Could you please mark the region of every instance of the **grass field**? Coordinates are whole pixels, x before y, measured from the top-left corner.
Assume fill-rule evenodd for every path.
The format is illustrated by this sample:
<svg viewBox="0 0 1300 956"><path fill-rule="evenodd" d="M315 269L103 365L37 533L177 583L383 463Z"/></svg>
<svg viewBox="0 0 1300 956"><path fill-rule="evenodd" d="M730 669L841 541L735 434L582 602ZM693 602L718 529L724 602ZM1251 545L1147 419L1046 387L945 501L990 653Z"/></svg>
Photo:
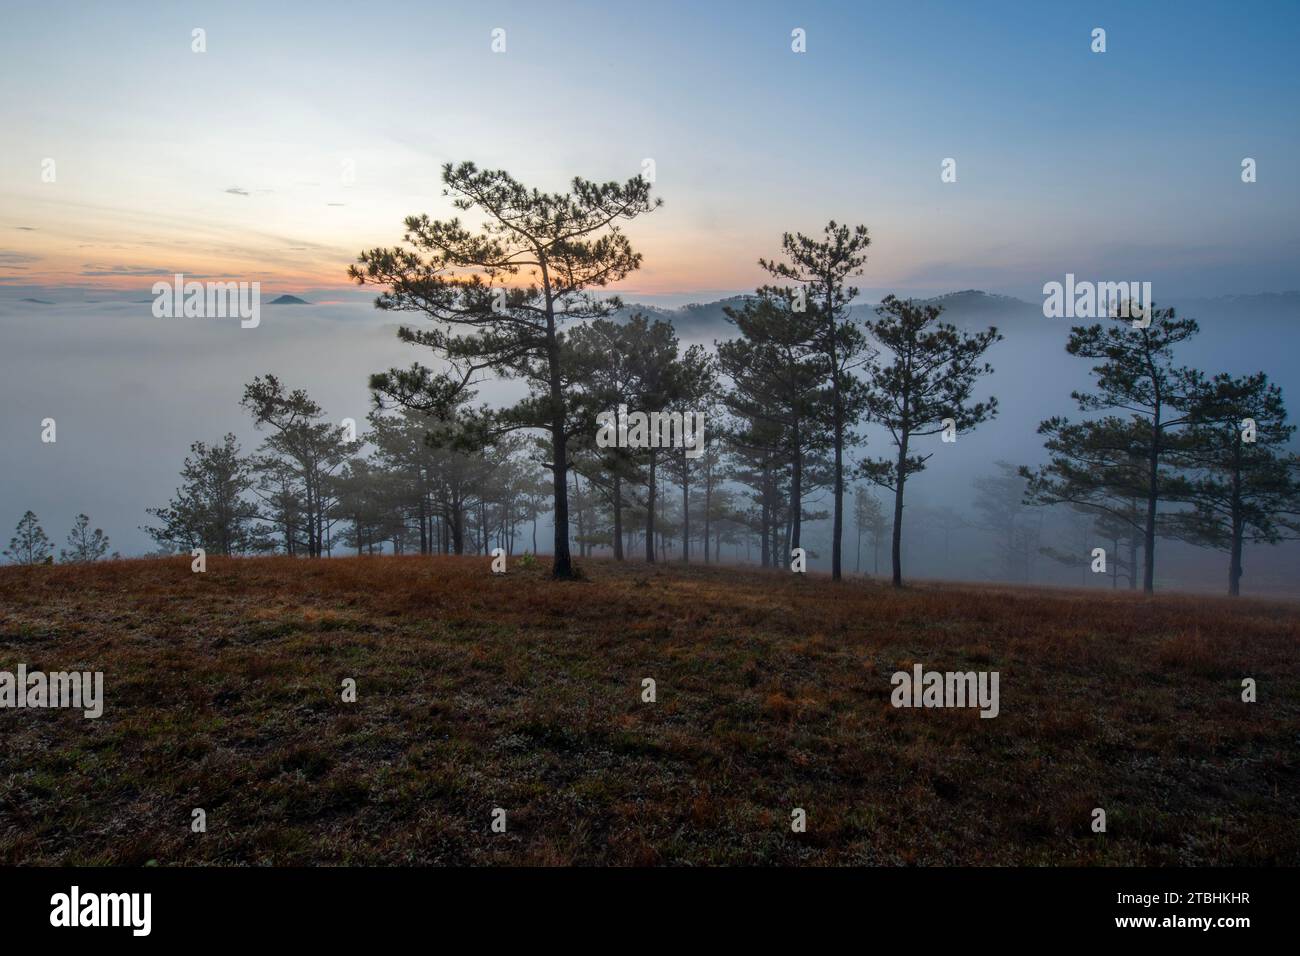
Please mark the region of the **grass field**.
<svg viewBox="0 0 1300 956"><path fill-rule="evenodd" d="M742 570L583 563L586 580L555 585L541 565L493 577L484 558L209 559L207 574L193 574L188 558L0 570L0 670L103 670L105 714L96 721L66 710L0 710L0 862L42 864L1147 864L1300 864L1300 607L1245 600L926 584L898 592L874 583ZM917 662L939 670L998 670L1001 715L981 720L975 710L902 710L890 706L890 675ZM1258 681L1258 703L1241 702L1242 677ZM807 833L790 832L793 807L807 810ZM191 809L207 811L207 833L191 833ZM1107 833L1091 832L1092 808L1107 810ZM492 808L507 810L507 832L491 832ZM657 702L642 703L642 678L656 680ZM340 700L344 678L357 681L357 703Z"/></svg>

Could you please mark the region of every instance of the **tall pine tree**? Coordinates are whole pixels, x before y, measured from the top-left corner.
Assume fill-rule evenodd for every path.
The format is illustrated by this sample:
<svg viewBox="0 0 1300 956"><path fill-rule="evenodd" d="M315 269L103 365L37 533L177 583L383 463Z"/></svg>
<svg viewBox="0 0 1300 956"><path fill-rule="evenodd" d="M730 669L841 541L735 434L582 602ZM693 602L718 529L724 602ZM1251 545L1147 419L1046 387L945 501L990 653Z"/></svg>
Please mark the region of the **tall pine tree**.
<svg viewBox="0 0 1300 956"><path fill-rule="evenodd" d="M1229 555L1228 594L1238 597L1243 573L1243 543L1273 543L1295 536L1294 517L1300 508L1300 486L1293 474L1293 460L1285 449L1296 428L1288 423L1281 391L1263 372L1235 378L1225 374L1197 383L1190 395L1190 418L1184 438L1171 454L1175 463L1188 471L1169 484L1169 497L1192 504L1191 510L1174 514L1168 521L1171 533L1188 541L1224 551Z"/></svg>
<svg viewBox="0 0 1300 956"><path fill-rule="evenodd" d="M654 209L661 201L651 199L649 182L642 178L599 184L575 177L568 193L545 193L524 186L503 170L479 170L473 163L443 166L444 193L458 210L475 212L483 224L473 232L457 218L433 221L426 214L406 219L405 247L364 251L348 274L360 284L388 286L375 303L381 309L421 312L438 324L433 330L401 329L402 340L432 348L450 363L451 371L435 376L422 369L394 370L376 377L373 385L430 405L446 404L484 369L525 380L532 394L497 416L502 427L541 429L548 432L553 476L554 578L573 576L569 544L568 442L574 431L565 377L563 322L606 316L622 305L617 299L598 299L589 292L626 277L642 263L617 225ZM528 285L515 284L523 275Z"/></svg>
<svg viewBox="0 0 1300 956"><path fill-rule="evenodd" d="M905 485L910 477L923 470L931 455L915 455L911 447L915 439L944 432L946 418L959 435L992 418L998 409L996 397L978 403L970 400L977 377L993 372L991 366L981 360L986 350L1002 337L993 326L979 333L967 333L939 320L943 307L898 299L891 294L876 308L879 318L866 324L869 332L891 354L888 363L875 358L868 364L870 388L866 402L868 418L888 430L897 453L892 459L876 458L859 465L863 476L894 493L891 554L893 586L902 587L901 549Z"/></svg>
<svg viewBox="0 0 1300 956"><path fill-rule="evenodd" d="M759 264L775 277L803 284L808 305L817 304L821 321L815 341L825 359L830 394L833 459L832 581L842 579L842 543L844 519L844 448L857 442L849 430L864 409L865 393L853 372L874 354L852 316L851 305L859 290L845 284L850 277L861 274L870 240L866 225L844 226L832 220L825 228L821 241L799 233L782 235L782 250L786 261L759 260Z"/></svg>

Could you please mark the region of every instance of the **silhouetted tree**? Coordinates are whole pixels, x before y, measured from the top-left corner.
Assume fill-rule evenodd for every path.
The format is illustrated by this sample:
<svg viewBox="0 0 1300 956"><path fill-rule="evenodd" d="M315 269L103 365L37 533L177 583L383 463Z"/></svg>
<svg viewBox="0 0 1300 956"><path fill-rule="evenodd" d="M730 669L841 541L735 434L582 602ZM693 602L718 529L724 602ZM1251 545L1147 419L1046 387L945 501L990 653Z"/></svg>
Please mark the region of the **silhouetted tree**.
<svg viewBox="0 0 1300 956"><path fill-rule="evenodd" d="M782 250L788 262L759 260L759 264L774 276L804 284L808 299L819 306L820 327L815 341L826 360L826 372L829 377L834 461L833 486L832 580L841 580L844 487L843 454L845 446L857 442L846 430L861 414L866 395L852 371L874 354L852 317L851 303L859 290L845 285L849 277L861 274L870 240L867 227L841 225L832 220L824 229L824 239L818 240L799 234L785 233L782 238Z"/></svg>
<svg viewBox="0 0 1300 956"><path fill-rule="evenodd" d="M680 404L686 382L683 366L679 360L679 342L672 324L656 321L648 325L630 323L622 340L631 352L626 356L630 369L631 392L634 398L629 410L649 412L665 412ZM656 523L661 516L656 509L658 499L659 465L671 451L662 447L647 447L634 450L634 459L641 464L646 496L641 503L645 510L646 559L649 564L656 561Z"/></svg>
<svg viewBox="0 0 1300 956"><path fill-rule="evenodd" d="M616 298L599 300L586 291L620 280L639 267L641 259L616 225L658 207L644 178L598 184L575 177L569 193L544 193L524 186L502 170L480 170L472 163L443 166L444 194L452 196L456 209L480 213L486 221L473 233L457 219L432 221L425 214L406 219L405 247L364 251L348 272L357 283L389 286L375 302L380 309L421 312L438 323L470 330L460 336L441 326L433 330L400 330L401 339L432 348L449 361L452 371L433 375L426 369L391 370L372 378L372 387L410 406L431 409L444 407L484 369L527 381L531 396L494 416L498 429L540 428L549 432L554 501L554 578L569 578L573 573L569 550L568 443L574 428L570 415L563 336L560 326L566 320L599 318L622 306ZM526 271L529 286L508 288L504 284Z"/></svg>
<svg viewBox="0 0 1300 956"><path fill-rule="evenodd" d="M10 539L9 547L4 553L13 563L30 566L47 563L52 553L51 543L39 524L37 516L32 511L27 510L16 526L15 535Z"/></svg>
<svg viewBox="0 0 1300 956"><path fill-rule="evenodd" d="M668 470L682 490L682 561L689 564L691 535L690 512L690 496L691 480L697 469L697 463L704 450L703 445L711 423L716 423L715 404L718 388L718 363L701 345L691 345L677 361L675 396L669 410L681 414L685 423L704 422L703 434L689 434L691 449L685 443L669 451L667 457Z"/></svg>
<svg viewBox="0 0 1300 956"><path fill-rule="evenodd" d="M725 477L749 489L750 507L734 509L734 518L759 538L761 567L781 566L783 562L778 541L779 529L785 526L789 508L788 483L781 480L788 465L788 433L782 425L760 417L735 415L725 429L725 441L729 451L729 464Z"/></svg>
<svg viewBox="0 0 1300 956"><path fill-rule="evenodd" d="M1117 411L1125 413L1139 426L1132 434L1131 451L1144 463L1139 485L1145 502L1143 590L1150 594L1154 589L1155 546L1159 508L1162 498L1163 464L1177 445L1176 432L1187 424L1191 392L1198 378L1193 371L1173 364L1173 348L1199 331L1195 320L1177 318L1174 309L1158 309L1149 304L1149 325L1120 316L1112 317L1110 325L1073 326L1065 349L1071 354L1098 361L1092 368L1098 391L1071 393L1081 411ZM1039 431L1046 434L1061 433L1069 424L1060 418L1044 422ZM1093 427L1111 429L1111 425L1084 424L1084 432Z"/></svg>
<svg viewBox="0 0 1300 956"><path fill-rule="evenodd" d="M1198 381L1189 396L1189 423L1184 438L1171 453L1174 462L1189 472L1169 484L1169 497L1193 504L1192 510L1172 515L1167 523L1176 537L1227 552L1229 556L1228 594L1239 596L1244 542L1274 544L1294 534L1285 517L1295 515L1300 504L1300 484L1296 483L1285 447L1296 429L1286 422L1287 414L1280 389L1262 372L1237 378L1224 374Z"/></svg>
<svg viewBox="0 0 1300 956"><path fill-rule="evenodd" d="M966 333L938 320L943 307L900 300L891 294L877 307L878 319L867 323L868 332L892 355L887 365L874 357L868 364L870 387L866 401L868 419L887 428L897 452L893 459L872 459L859 465L864 477L894 492L894 506L891 555L894 587L902 587L901 557L902 525L905 485L910 476L923 470L930 456L911 455L912 440L942 432L947 418L960 435L996 415L997 400L991 396L986 402L971 402L974 383L979 376L993 372L990 365L981 361L986 350L1002 337L993 326L979 333Z"/></svg>
<svg viewBox="0 0 1300 956"><path fill-rule="evenodd" d="M108 538L101 529L96 528L92 532L89 526L91 520L84 513L77 516L74 525L67 538L68 548L60 551L60 561L67 563L92 563L99 560L107 553L110 546Z"/></svg>
<svg viewBox="0 0 1300 956"><path fill-rule="evenodd" d="M1038 428L1050 457L1048 464L1035 470L1022 466L1018 472L1026 480L1025 501L1030 504L1047 505L1067 504L1096 518L1091 529L1095 537L1111 545L1109 551L1115 584L1121 570L1130 576L1130 586L1136 586L1137 553L1146 540L1146 499L1149 481L1145 448L1150 434L1147 424L1135 418L1125 419L1115 416L1073 423L1059 416L1043 421ZM1172 479L1166 464L1161 466L1161 481ZM1067 565L1063 554L1052 551L1048 556ZM1121 545L1128 558L1121 556Z"/></svg>
<svg viewBox="0 0 1300 956"><path fill-rule="evenodd" d="M652 359L666 349L669 340L676 346L671 325L657 321L652 324L639 312L622 324L601 318L573 328L567 337L574 363L586 385L573 398L582 402L581 414L586 426L577 439L585 454L576 467L603 492L608 502L612 519L611 542L615 560L624 560L624 516L628 503L628 486L639 481L644 455L638 450L619 445L601 448L596 445L596 416L602 412L616 411L621 404L632 410L649 410L647 403L663 400L661 396L649 394L645 373L654 367Z"/></svg>
<svg viewBox="0 0 1300 956"><path fill-rule="evenodd" d="M253 461L253 469L262 473L269 483L260 488L275 499L282 517L290 511L291 503L284 498L295 494L300 502L301 522L286 523L286 533L290 538L304 534L308 557L320 557L326 552L329 529L334 519L334 475L360 446L360 441L346 441L341 428L324 419L323 409L300 388L288 392L276 376L268 374L246 385L240 404L251 414L258 429L268 428L270 433L260 449L262 454ZM293 542L287 542L289 553L294 553Z"/></svg>
<svg viewBox="0 0 1300 956"><path fill-rule="evenodd" d="M339 537L343 545L354 547L358 556L364 553L373 554L376 545L383 541L390 526L390 518L400 507L394 494L393 475L376 466L374 461L355 456L346 462L333 482L336 499L335 508L338 515L351 523L351 527Z"/></svg>
<svg viewBox="0 0 1300 956"><path fill-rule="evenodd" d="M805 467L811 454L831 446L834 440L833 415L827 381L830 366L819 339L821 324L817 307L795 310L792 290L763 287L740 308L724 308L725 315L740 333L740 337L717 344L719 367L732 384L722 401L737 420L765 423L767 432L780 435L780 458L790 465L789 548L801 547L802 503L811 488L805 481Z"/></svg>
<svg viewBox="0 0 1300 956"><path fill-rule="evenodd" d="M710 414L710 426L704 438L704 451L699 461L701 477L697 490L702 518L701 538L704 564L711 562L710 544L715 526L731 509L729 497L722 486L723 480L722 465L723 447L716 417ZM712 560L717 561L720 557L714 548Z"/></svg>
<svg viewBox="0 0 1300 956"><path fill-rule="evenodd" d="M263 549L268 545L257 524L260 514L257 502L245 497L255 485L251 461L243 456L234 434L227 433L220 444L193 443L182 467L180 488L166 507L147 509L147 513L159 519L160 526L143 528L159 544L181 551L199 547L210 553L228 556Z"/></svg>

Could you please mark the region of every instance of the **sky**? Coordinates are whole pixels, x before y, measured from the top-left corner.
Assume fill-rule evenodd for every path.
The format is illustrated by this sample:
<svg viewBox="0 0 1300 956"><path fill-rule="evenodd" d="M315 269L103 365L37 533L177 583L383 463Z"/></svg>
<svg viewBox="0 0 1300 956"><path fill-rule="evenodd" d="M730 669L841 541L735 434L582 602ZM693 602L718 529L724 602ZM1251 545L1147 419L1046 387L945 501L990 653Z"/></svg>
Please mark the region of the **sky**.
<svg viewBox="0 0 1300 956"><path fill-rule="evenodd" d="M866 296L976 288L1030 297L1067 272L1107 280L1140 279L1189 297L1300 289L1300 191L1294 166L1300 134L1300 59L1293 55L1300 4L694 3L527 3L99 4L6 4L0 55L0 287L140 290L171 274L262 282L264 291L328 294L349 288L345 270L362 248L398 243L404 216L453 214L438 182L441 163L469 159L550 191L574 177L627 180L652 158L662 209L625 227L645 263L618 290L646 301L705 300L752 288L763 279L755 260L776 253L783 230L817 232L828 219L868 224L874 241L861 285ZM1257 183L1240 181L1245 156L1256 160ZM955 159L957 182L941 183L941 163ZM1106 29L1106 53L1090 51L1096 27ZM794 29L806 31L806 53L791 50ZM206 53L192 51L195 28L205 30ZM495 29L505 30L505 53L491 51Z"/></svg>
<svg viewBox="0 0 1300 956"><path fill-rule="evenodd" d="M149 551L146 509L166 503L191 442L235 432L248 453L263 439L238 405L244 384L267 371L310 393L335 421L366 418L369 373L435 357L396 340L397 316L372 309L373 288L353 287L345 272L361 250L399 243L406 215L456 215L440 188L441 164L471 160L544 190L563 190L573 177L628 180L651 158L662 208L624 226L644 265L616 287L629 301L670 307L750 291L765 280L755 260L778 255L783 231L817 234L828 220L868 225L873 240L860 286L863 301L975 288L1039 302L1049 280L1152 281L1156 302L1199 303L1204 332L1191 360L1241 373L1264 367L1292 396L1300 385L1300 296L1279 297L1276 310L1215 297L1300 291L1299 60L1294 54L1300 4L1102 3L384 3L0 3L0 529L34 508L57 544L83 510L126 555ZM1073 412L1068 389L1087 384L1086 364L1063 353L1065 325L1011 335L993 358L1002 416L961 446L968 464L923 475L916 492L934 502L959 501L973 476L999 458L1028 463L1041 454L1038 419ZM154 318L151 285L180 272L194 279L261 282L263 303L284 292L306 297L311 306L266 306L256 330L235 322ZM518 383L489 382L479 397L495 404L515 399ZM44 418L58 420L58 443L40 442ZM1241 182L1242 158L1256 160L1257 183ZM1096 27L1106 29L1106 53L1090 52ZM955 159L957 182L941 182L942 162ZM805 31L806 53L791 50L793 30ZM505 53L491 51L495 29L505 30ZM193 52L193 30L203 29L207 52Z"/></svg>

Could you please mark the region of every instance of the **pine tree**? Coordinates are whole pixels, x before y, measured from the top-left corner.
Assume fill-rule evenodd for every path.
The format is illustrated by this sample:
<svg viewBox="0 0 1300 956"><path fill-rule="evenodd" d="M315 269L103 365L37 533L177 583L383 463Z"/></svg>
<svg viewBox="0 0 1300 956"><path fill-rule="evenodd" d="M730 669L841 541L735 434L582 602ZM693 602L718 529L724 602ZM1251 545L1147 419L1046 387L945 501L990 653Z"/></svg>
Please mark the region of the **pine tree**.
<svg viewBox="0 0 1300 956"><path fill-rule="evenodd" d="M296 547L291 539L301 534L309 557L321 557L327 552L329 532L335 519L336 487L333 477L360 447L360 441L347 441L340 428L324 418L324 410L301 389L287 390L275 375L267 374L246 385L240 404L252 415L256 427L270 431L252 465L265 479L259 490L285 518L286 549L291 555ZM297 517L288 519L296 511Z"/></svg>
<svg viewBox="0 0 1300 956"><path fill-rule="evenodd" d="M15 535L10 539L9 547L4 553L13 563L30 566L47 563L52 553L51 543L39 524L37 516L32 511L27 510L16 526Z"/></svg>
<svg viewBox="0 0 1300 956"><path fill-rule="evenodd" d="M621 323L602 318L574 327L566 338L578 378L585 384L572 395L578 415L585 424L575 441L581 450L574 465L606 497L612 522L611 541L615 560L624 560L625 515L630 511L630 487L641 482L649 462L646 452L618 445L601 448L596 444L597 416L625 405L629 410L652 411L652 404L665 400L658 390L659 366L675 357L677 342L670 323L649 320L638 311Z"/></svg>
<svg viewBox="0 0 1300 956"><path fill-rule="evenodd" d="M1188 472L1169 484L1168 494L1171 499L1192 503L1192 509L1169 517L1171 533L1185 540L1224 551L1229 555L1228 594L1238 597L1243 569L1243 542L1274 544L1295 534L1294 521L1286 521L1300 509L1300 485L1293 476L1293 461L1284 448L1296 430L1288 421L1281 390L1261 373L1235 378L1223 373L1207 381L1199 380L1191 392L1189 422L1184 438L1170 454L1173 461Z"/></svg>
<svg viewBox="0 0 1300 956"><path fill-rule="evenodd" d="M842 579L844 472L843 459L845 447L858 441L848 430L862 412L866 394L852 372L875 354L852 318L851 305L859 290L846 285L847 278L861 274L870 240L867 227L841 225L832 220L824 229L824 239L817 240L799 233L782 235L782 251L788 261L780 262L759 259L759 265L776 277L804 284L808 299L819 307L820 322L816 342L826 362L826 372L829 382L834 463L833 488L832 581Z"/></svg>
<svg viewBox="0 0 1300 956"><path fill-rule="evenodd" d="M726 428L724 438L730 453L727 478L747 488L750 505L746 508L737 507L734 511L735 521L760 540L760 565L765 568L784 566L777 539L781 528L785 526L789 508L788 485L781 477L788 465L788 436L783 426L761 418L736 415Z"/></svg>
<svg viewBox="0 0 1300 956"><path fill-rule="evenodd" d="M697 470L698 453L703 454L703 443L709 433L710 423L717 421L715 399L718 387L718 367L716 359L700 344L688 346L677 362L675 398L669 410L681 413L684 422L703 421L704 427L703 434L691 434L692 447L687 449L685 442L679 447L671 449L666 459L667 471L682 489L682 561L688 564L690 559L691 523L690 519L691 481Z"/></svg>
<svg viewBox="0 0 1300 956"><path fill-rule="evenodd" d="M868 365L870 385L866 404L868 419L888 429L897 453L893 459L872 459L859 466L864 477L894 493L891 555L894 587L902 587L901 552L905 484L910 477L923 470L930 455L911 454L913 439L943 432L947 418L959 435L996 416L997 398L972 403L971 396L976 378L992 372L992 367L980 360L989 347L1002 337L994 327L978 333L965 333L939 320L943 307L903 301L890 294L877 309L878 319L867 323L867 329L892 355L887 365L873 358Z"/></svg>
<svg viewBox="0 0 1300 956"><path fill-rule="evenodd" d="M1136 586L1137 553L1144 546L1146 530L1146 500L1149 478L1146 468L1145 445L1151 431L1142 421L1111 416L1075 423L1057 415L1041 423L1038 428L1050 457L1048 464L1035 470L1022 466L1018 473L1026 480L1025 502L1040 505L1066 504L1095 518L1090 533L1108 545L1114 584L1121 572L1128 576L1131 588ZM1174 478L1168 464L1162 464L1160 479L1163 485ZM1071 566L1066 554L1052 549L1047 556ZM1082 554L1075 557L1086 564L1091 561Z"/></svg>
<svg viewBox="0 0 1300 956"><path fill-rule="evenodd" d="M436 374L419 367L374 375L371 387L406 406L434 410L447 405L484 370L522 379L530 387L530 397L495 416L499 429L541 429L549 434L554 506L554 578L573 577L569 547L568 442L583 424L572 420L562 326L565 321L606 317L622 305L616 298L598 299L588 291L620 280L640 267L641 260L617 225L658 207L644 178L598 184L575 177L569 193L546 193L528 189L502 170L480 170L472 163L443 166L444 191L458 210L479 212L486 222L474 233L457 220L431 221L425 214L405 220L407 247L364 251L348 272L355 282L389 287L375 302L380 309L421 312L439 324L434 330L400 330L402 340L432 348L450 364L450 371ZM505 286L523 272L528 276L528 286ZM466 335L453 334L454 327L467 329Z"/></svg>
<svg viewBox="0 0 1300 956"><path fill-rule="evenodd" d="M807 479L811 457L834 446L833 396L826 384L830 366L818 338L822 324L817 306L800 311L794 308L794 294L790 288L763 287L739 309L727 307L724 312L741 335L717 346L720 369L732 384L723 401L735 419L766 424L770 431L780 435L780 457L790 468L789 549L801 547L802 503L815 484Z"/></svg>
<svg viewBox="0 0 1300 956"><path fill-rule="evenodd" d="M680 402L684 387L683 370L678 359L678 339L671 325L657 321L650 328L650 337L634 351L639 387L639 402L644 410L666 410ZM642 450L638 457L645 463L645 482L647 493L644 503L645 511L645 542L647 563L656 563L656 525L663 523L663 508L655 508L659 498L659 464L670 454L668 449L650 447Z"/></svg>
<svg viewBox="0 0 1300 956"><path fill-rule="evenodd" d="M1057 459L1068 459L1077 447L1085 454L1114 451L1117 437L1123 450L1140 463L1140 470L1128 477L1144 501L1143 536L1144 561L1143 590L1150 594L1154 589L1155 550L1160 502L1167 497L1163 486L1170 475L1166 465L1179 443L1178 432L1188 424L1191 392L1199 378L1193 370L1173 365L1173 348L1199 331L1195 320L1177 318L1174 309L1160 309L1148 305L1149 324L1136 323L1115 315L1109 325L1073 326L1065 349L1071 354L1098 361L1092 368L1098 391L1071 393L1081 411L1117 411L1125 413L1132 424L1110 418L1074 426L1061 417L1045 421L1038 430L1058 446ZM1072 477L1063 484L1050 468L1038 476L1047 482L1040 486L1065 500L1073 500L1080 490L1103 488L1096 479L1071 469Z"/></svg>
<svg viewBox="0 0 1300 956"><path fill-rule="evenodd" d="M60 551L60 561L66 563L92 563L101 559L109 551L109 540L102 530L97 528L92 531L89 526L90 520L86 514L79 514L67 538L68 548Z"/></svg>
<svg viewBox="0 0 1300 956"><path fill-rule="evenodd" d="M227 433L220 444L210 446L203 442L193 443L181 469L181 485L167 507L147 509L147 513L159 519L160 526L143 528L158 544L187 550L200 546L212 554L231 555L266 549L268 543L256 527L260 512L256 502L246 497L255 484L250 460L241 455L235 435Z"/></svg>

